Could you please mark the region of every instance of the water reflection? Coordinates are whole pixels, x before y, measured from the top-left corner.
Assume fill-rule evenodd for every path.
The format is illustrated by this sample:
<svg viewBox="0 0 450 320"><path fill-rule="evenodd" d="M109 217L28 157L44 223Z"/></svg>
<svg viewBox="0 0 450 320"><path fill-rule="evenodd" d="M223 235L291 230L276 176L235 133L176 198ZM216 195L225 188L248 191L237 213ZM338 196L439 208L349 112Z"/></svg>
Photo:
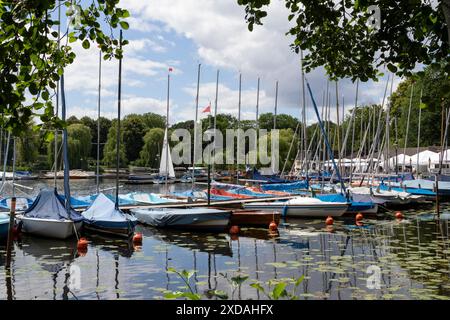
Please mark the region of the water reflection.
<svg viewBox="0 0 450 320"><path fill-rule="evenodd" d="M290 281L304 275L305 279L298 288L298 296L303 299L449 299L450 293L449 220L436 221L435 216L429 212L415 212L411 210L405 213L407 219L399 221L381 218L365 219L363 226L355 226L352 220L337 220L332 228L326 228L322 220L301 220L289 219L280 226L278 235L271 235L267 229L242 228L238 237L225 234L195 233L157 229L141 226L136 229L144 235L142 247L135 247L131 241L88 234L89 246L85 255L77 255L76 240L60 241L36 238L25 235L15 245L10 278L4 269L4 247L0 247L0 299L161 299L165 292L183 290L184 284L176 274L166 272L170 268L193 271L193 290L213 299L212 290L224 290L231 299L267 299L265 295L248 284L257 282L268 289L270 281ZM374 289L367 285L370 275L368 268L372 266L380 267L380 287ZM74 278L73 267L80 268L81 284L79 288L73 288ZM229 279L237 276L249 278L238 286L233 286Z"/></svg>

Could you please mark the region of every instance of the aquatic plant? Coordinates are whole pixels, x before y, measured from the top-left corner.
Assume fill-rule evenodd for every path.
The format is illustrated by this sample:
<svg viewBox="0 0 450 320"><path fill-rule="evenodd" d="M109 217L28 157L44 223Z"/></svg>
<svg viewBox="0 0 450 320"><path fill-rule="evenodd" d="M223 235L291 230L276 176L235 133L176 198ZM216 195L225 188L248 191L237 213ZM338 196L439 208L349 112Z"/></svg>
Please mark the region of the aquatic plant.
<svg viewBox="0 0 450 320"><path fill-rule="evenodd" d="M291 300L297 300L300 298L296 294L298 287L303 281L305 277L303 274L302 276L296 279L294 278L290 281L284 281L272 279L266 282L267 288L264 288L260 282L254 282L250 283L249 286L256 289L265 295L269 300L278 300L283 298ZM186 291L181 291L167 292L164 296L165 299L173 299L184 298L190 300L199 300L203 298L209 298L207 299L218 298L224 300L229 299L229 295L224 291L220 290L207 290L204 295L199 294L194 292L190 283L191 279L195 272L193 271L182 270L184 271L178 271L174 268L171 267L167 269L167 273L175 273L181 278L186 285ZM230 277L225 273L220 273L220 275L226 279L230 285L232 290L231 295L232 299L234 299L234 295L237 288L246 282L249 278L248 276L238 275ZM290 292L288 288L291 282L293 284Z"/></svg>

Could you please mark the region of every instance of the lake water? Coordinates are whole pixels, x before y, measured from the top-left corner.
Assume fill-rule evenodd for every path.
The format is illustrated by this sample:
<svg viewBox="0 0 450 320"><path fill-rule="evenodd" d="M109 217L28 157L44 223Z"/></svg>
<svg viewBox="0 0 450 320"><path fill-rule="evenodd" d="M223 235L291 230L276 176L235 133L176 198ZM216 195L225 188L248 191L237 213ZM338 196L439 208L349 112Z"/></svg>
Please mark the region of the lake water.
<svg viewBox="0 0 450 320"><path fill-rule="evenodd" d="M137 231L142 232L144 236L142 247L134 247L132 243L124 240L88 235L90 243L86 255L77 255L76 240L58 241L24 235L14 244L14 254L10 276L5 271L4 246L0 246L0 299L162 299L165 293L186 289L182 279L174 273L167 272L168 268L193 271L191 282L192 290L207 300L210 290L221 290L233 299L267 299L266 295L249 285L257 282L268 291L278 282L292 283L294 279L305 276L295 293L300 299L450 299L450 257L449 220L436 221L433 214L433 207L424 207L403 211L406 217L403 221L396 221L386 215L364 220L364 227L355 227L353 219L338 219L332 229L327 229L323 220L300 219L283 221L279 228L279 236L270 235L267 229L241 229L240 235L197 233L158 230L138 225ZM85 195L95 190L95 182L91 180L71 181L71 189L74 194ZM139 186L123 185L123 192L139 190L158 192L164 187L157 185ZM40 188L54 183L49 181L19 182L35 188L31 193L36 194ZM189 185L176 184L169 187L173 190L185 190ZM230 279L238 276L247 280L236 286ZM104 181L102 189L114 185L114 181ZM444 212L450 209L444 206Z"/></svg>

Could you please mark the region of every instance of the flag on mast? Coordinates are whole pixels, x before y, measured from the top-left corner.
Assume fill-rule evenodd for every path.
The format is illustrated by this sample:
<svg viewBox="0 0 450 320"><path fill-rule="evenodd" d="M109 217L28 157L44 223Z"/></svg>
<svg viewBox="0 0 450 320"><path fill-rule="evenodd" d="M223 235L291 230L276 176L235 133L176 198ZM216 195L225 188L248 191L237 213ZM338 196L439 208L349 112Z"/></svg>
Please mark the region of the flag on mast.
<svg viewBox="0 0 450 320"><path fill-rule="evenodd" d="M206 106L202 112L205 113L211 113L211 103L209 103L207 107Z"/></svg>

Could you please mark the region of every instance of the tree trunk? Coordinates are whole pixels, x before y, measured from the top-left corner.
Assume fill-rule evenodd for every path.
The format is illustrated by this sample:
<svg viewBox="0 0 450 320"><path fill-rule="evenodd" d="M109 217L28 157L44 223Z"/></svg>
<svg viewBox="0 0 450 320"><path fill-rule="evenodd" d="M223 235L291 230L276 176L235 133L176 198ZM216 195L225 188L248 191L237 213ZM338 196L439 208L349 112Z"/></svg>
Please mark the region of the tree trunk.
<svg viewBox="0 0 450 320"><path fill-rule="evenodd" d="M447 25L448 39L448 43L450 43L450 0L442 0L441 5L442 3L442 8Z"/></svg>

